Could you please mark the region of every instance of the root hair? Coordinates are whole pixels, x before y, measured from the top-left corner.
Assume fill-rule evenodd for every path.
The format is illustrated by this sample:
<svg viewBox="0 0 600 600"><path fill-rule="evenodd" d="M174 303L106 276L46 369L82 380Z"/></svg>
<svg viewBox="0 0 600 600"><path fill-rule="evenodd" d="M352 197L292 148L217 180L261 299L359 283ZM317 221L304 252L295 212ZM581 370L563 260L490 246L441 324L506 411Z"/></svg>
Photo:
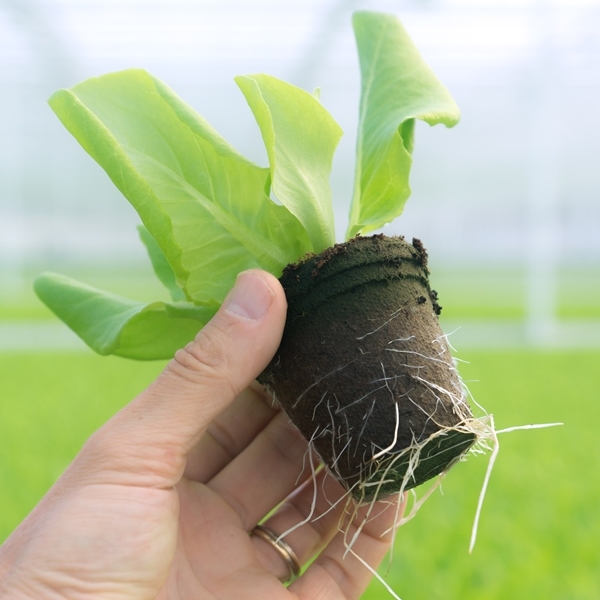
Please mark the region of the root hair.
<svg viewBox="0 0 600 600"><path fill-rule="evenodd" d="M386 366L381 362L382 377L371 381L373 388L368 391L361 389L358 399L349 399L343 407L332 390L326 389L312 408L313 422L319 408L326 421L315 427L304 460L309 462L314 490L310 510L304 519L280 535L280 540L307 523L316 521L342 505L338 526L345 548L344 557L353 556L383 585L393 598L401 600L383 577L356 552L355 545L365 527L373 517L377 502L388 502L395 507L394 522L381 536L392 536L388 570L391 566L394 542L398 529L414 518L427 500L440 488L448 470L456 463L473 456L489 453L489 459L479 495L470 538L469 553L474 550L484 501L493 469L500 450L498 435L523 429L544 428L563 424L558 423L523 425L497 430L493 415L486 412L476 401L455 367L459 359L450 357L450 334L443 334L432 340L432 356L411 349L414 336L392 339L384 349L388 352L405 356L402 370L417 369L409 374L386 373ZM374 442L361 446L361 439L377 402L371 395L387 388L396 414L392 441L384 440L380 447ZM353 443L354 457L363 448L362 465L355 479L346 482L346 492L333 502L326 498L324 484L328 475L345 482L340 470L340 461ZM412 432L412 441L408 447L397 450L401 417L398 400L405 398L426 413L427 420L421 432ZM445 365L454 374L447 388L429 380L424 364L429 361ZM424 390L423 394L432 394L434 400L426 410L411 398L413 388L397 390L400 377L412 379ZM360 434L351 430L346 410L363 402L366 409ZM320 376L296 397L292 407L296 408L309 391L331 376L349 367L357 358ZM330 507L315 517L318 495L318 474L323 470L327 471L321 482L323 496ZM383 324L355 339L359 341L378 332L400 315L402 308L388 315ZM316 448L317 442L328 445L331 441L331 461L322 460ZM454 457L441 473L434 459L452 451ZM439 473L422 495L415 492L414 485ZM451 426L441 423L452 412L459 422ZM467 399L482 412L480 417L472 416ZM427 436L425 426L433 422L438 428L435 433ZM430 471L422 465L418 480L416 471L426 460L432 460Z"/></svg>

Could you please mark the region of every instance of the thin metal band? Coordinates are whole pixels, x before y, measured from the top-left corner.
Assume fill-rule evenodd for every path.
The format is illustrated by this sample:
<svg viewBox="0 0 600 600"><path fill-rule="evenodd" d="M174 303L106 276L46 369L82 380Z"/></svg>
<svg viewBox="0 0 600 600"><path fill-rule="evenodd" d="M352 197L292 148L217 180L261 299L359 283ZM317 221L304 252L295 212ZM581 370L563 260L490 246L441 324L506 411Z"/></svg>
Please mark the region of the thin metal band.
<svg viewBox="0 0 600 600"><path fill-rule="evenodd" d="M289 576L282 581L285 583L289 583L299 576L301 569L299 560L292 548L269 529L261 525L257 525L250 533L251 536L255 536L268 543L274 548L284 561L289 571Z"/></svg>

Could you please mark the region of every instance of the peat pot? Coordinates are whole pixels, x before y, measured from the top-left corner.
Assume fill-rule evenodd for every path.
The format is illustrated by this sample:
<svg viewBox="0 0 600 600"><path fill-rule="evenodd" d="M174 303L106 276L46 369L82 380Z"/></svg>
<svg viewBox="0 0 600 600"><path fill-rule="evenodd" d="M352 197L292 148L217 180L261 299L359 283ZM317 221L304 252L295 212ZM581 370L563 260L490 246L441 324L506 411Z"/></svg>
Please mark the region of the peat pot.
<svg viewBox="0 0 600 600"><path fill-rule="evenodd" d="M335 475L360 503L414 487L444 471L462 456L475 441L475 436L465 425L472 417L461 381L438 321L440 310L436 292L429 287L426 251L418 239L409 244L403 237L358 237L287 267L280 279L287 297L288 311L282 342L274 358L259 378L316 451L330 472Z"/></svg>

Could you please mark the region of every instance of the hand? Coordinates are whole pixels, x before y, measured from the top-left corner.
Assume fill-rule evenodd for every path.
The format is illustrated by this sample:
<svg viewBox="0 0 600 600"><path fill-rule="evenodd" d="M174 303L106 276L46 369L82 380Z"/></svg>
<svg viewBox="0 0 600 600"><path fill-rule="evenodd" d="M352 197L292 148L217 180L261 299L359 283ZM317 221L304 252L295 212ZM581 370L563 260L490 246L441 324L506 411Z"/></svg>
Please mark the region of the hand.
<svg viewBox="0 0 600 600"><path fill-rule="evenodd" d="M316 472L304 439L253 380L262 371L278 347L285 319L286 299L277 279L261 271L243 272L216 316L185 349L180 350L155 382L92 436L65 473L0 549L0 596L4 599L159 599L180 600L221 599L325 599L358 598L368 583L371 574L351 553L345 557L344 535L337 530L344 517L351 539L364 508L349 525L343 488L322 470ZM377 566L389 548L392 534L386 533L397 515L393 504L377 504L352 549L371 566ZM306 519L314 505L314 516L325 515L296 529L285 538L302 564L320 553L303 575L286 588L280 581L288 578L289 568L272 544L248 533L278 505L264 525L278 535Z"/></svg>

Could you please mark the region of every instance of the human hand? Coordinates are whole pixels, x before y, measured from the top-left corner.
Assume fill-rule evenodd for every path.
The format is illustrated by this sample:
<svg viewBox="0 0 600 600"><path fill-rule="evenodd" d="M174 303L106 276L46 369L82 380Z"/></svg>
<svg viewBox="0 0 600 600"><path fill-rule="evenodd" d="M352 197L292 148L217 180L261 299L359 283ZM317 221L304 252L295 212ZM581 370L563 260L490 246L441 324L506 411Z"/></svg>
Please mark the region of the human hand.
<svg viewBox="0 0 600 600"><path fill-rule="evenodd" d="M253 380L265 367L278 347L285 319L285 296L276 278L261 271L243 272L216 316L185 349L179 351L156 381L93 435L70 466L34 510L0 548L0 597L6 600L29 599L126 600L159 598L172 600L227 599L308 600L358 598L370 580L370 573L347 549L338 527L345 514L344 489L323 470L317 471L305 440ZM389 548L396 507L386 502L375 505L352 550L370 565L377 566ZM318 558L287 588L280 582L288 578L290 570L272 543L248 533L277 506L264 525L278 536L312 514L314 518L285 537L302 565L318 552ZM362 508L347 525L350 538L365 514Z"/></svg>

